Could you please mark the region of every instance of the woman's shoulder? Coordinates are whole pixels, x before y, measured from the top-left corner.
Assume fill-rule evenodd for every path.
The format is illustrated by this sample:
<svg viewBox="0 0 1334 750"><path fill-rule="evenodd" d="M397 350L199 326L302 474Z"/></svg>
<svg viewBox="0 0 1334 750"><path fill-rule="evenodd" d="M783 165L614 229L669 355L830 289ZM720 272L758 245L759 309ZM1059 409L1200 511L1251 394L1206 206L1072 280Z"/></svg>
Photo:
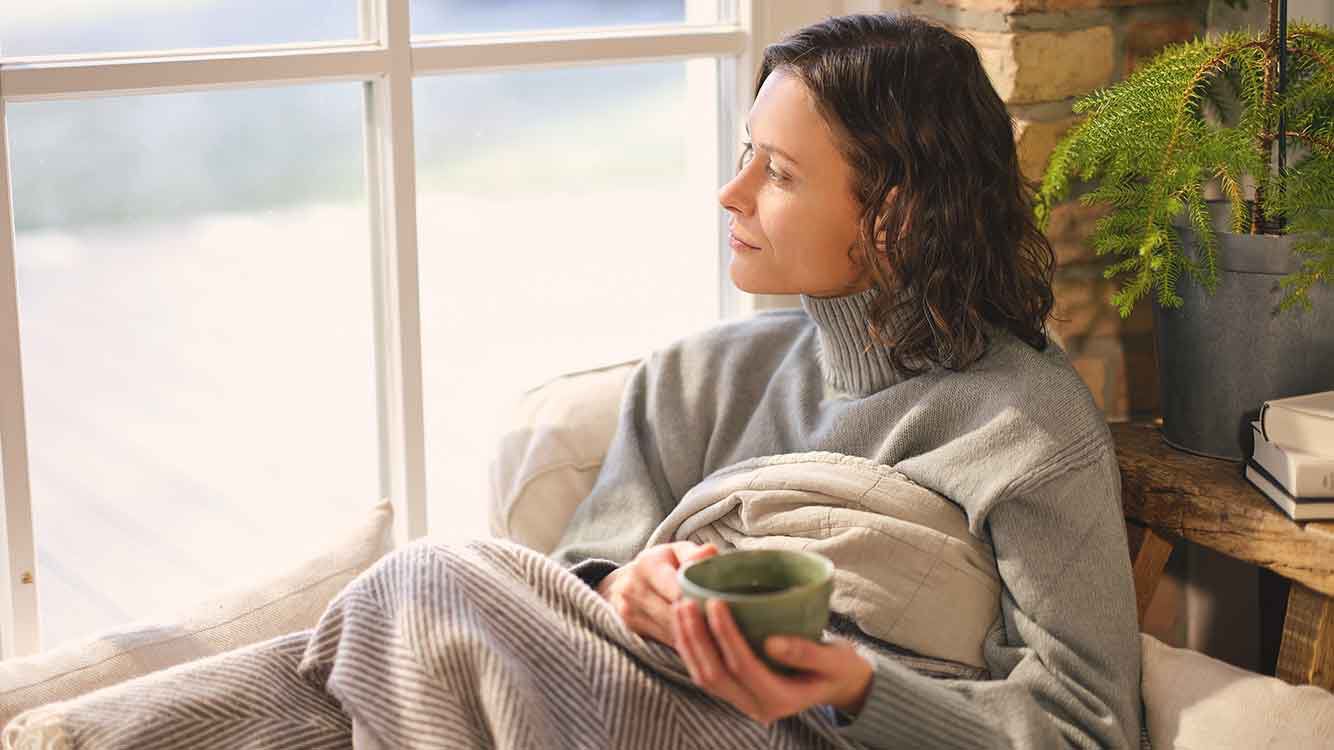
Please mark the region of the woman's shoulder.
<svg viewBox="0 0 1334 750"><path fill-rule="evenodd" d="M993 335L986 354L967 370L952 374L941 382L953 380L948 390L958 395L967 395L975 405L974 419L991 419L1019 424L1034 438L1038 437L1054 451L1059 451L1074 443L1092 442L1101 445L1110 445L1110 435L1107 431L1105 417L1083 378L1058 342L1049 339L1044 348L1038 349L1006 332Z"/></svg>
<svg viewBox="0 0 1334 750"><path fill-rule="evenodd" d="M1050 342L1041 351L1008 334L995 335L982 359L964 371L931 374L932 384L922 394L910 426L918 451L898 464L908 476L959 503L969 514L970 527L977 533L995 502L1070 473L1076 467L1115 462L1115 451L1105 418L1089 390L1058 343Z"/></svg>

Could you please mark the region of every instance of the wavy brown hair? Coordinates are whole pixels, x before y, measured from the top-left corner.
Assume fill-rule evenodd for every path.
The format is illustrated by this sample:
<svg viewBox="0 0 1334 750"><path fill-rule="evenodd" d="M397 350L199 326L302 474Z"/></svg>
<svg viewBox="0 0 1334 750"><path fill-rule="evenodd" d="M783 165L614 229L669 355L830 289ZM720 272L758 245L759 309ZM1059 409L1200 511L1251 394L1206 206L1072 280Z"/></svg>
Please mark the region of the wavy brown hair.
<svg viewBox="0 0 1334 750"><path fill-rule="evenodd" d="M976 362L986 352L991 327L1004 329L1040 351L1047 347L1045 323L1053 307L1051 246L1036 226L1032 210L1032 189L1020 174L1011 117L989 80L973 45L941 26L910 14L891 13L835 17L802 29L766 48L755 85L756 94L770 73L781 68L794 74L809 90L854 173L853 194L861 207L861 226L853 257L880 290L870 310L870 332L892 348L892 365L901 372L916 374L932 363L958 371Z"/></svg>

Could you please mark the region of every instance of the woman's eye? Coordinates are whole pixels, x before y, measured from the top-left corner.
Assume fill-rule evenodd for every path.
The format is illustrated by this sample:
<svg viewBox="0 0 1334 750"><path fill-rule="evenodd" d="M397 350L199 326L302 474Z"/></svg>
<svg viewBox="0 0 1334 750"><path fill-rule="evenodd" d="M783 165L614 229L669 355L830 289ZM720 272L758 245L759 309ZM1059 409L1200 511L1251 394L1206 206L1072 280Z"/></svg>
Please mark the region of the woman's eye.
<svg viewBox="0 0 1334 750"><path fill-rule="evenodd" d="M738 172L754 159L754 148L752 142L743 142L742 149L738 164ZM778 183L787 179L785 175L772 168L772 165L766 165L765 171L767 176Z"/></svg>

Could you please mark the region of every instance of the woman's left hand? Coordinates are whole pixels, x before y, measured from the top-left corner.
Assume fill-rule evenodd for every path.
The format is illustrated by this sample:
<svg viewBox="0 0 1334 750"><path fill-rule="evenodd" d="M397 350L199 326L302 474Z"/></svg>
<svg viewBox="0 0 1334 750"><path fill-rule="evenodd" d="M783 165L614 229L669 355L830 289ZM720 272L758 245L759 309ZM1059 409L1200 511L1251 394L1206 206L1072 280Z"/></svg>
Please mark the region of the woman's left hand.
<svg viewBox="0 0 1334 750"><path fill-rule="evenodd" d="M847 642L815 643L798 637L770 637L765 644L769 657L802 672L790 677L777 674L766 666L752 651L737 627L726 604L719 600L708 601L707 616L695 602L682 599L673 608L673 635L676 648L684 660L693 681L707 692L730 703L751 718L766 725L815 705L831 705L852 716L859 712L869 689L873 673L871 665Z"/></svg>

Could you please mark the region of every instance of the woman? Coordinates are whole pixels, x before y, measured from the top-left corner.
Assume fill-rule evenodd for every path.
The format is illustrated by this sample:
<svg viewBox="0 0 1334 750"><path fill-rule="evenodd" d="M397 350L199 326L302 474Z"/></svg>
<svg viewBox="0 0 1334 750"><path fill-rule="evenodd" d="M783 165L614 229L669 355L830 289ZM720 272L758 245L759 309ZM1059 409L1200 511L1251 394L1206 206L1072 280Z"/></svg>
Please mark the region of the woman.
<svg viewBox="0 0 1334 750"><path fill-rule="evenodd" d="M1011 121L971 45L935 24L902 14L829 18L766 49L748 122L749 138L738 173L718 194L731 219L731 280L746 292L800 294L804 311L779 311L724 325L657 352L635 371L623 401L618 430L592 494L581 504L555 556L614 606L630 630L676 648L698 686L764 724L820 705L834 707L843 736L877 747L1124 747L1139 744L1139 649L1132 580L1119 502L1119 474L1109 433L1084 384L1043 331L1052 306L1050 247L1035 227L1015 151ZM704 611L680 599L675 569L716 550L685 542L644 547L651 534L686 492L710 473L745 459L801 451L831 451L885 463L962 507L971 532L993 544L1002 585L1002 616L983 645L990 680L932 679L903 666L893 646L862 637L871 650L777 638L766 644L772 658L804 671L797 679L771 673L746 647L723 605Z"/></svg>
<svg viewBox="0 0 1334 750"><path fill-rule="evenodd" d="M313 628L27 714L6 728L6 748L20 736L101 748L591 747L992 748L1128 747L1139 739L1139 656L1133 589L1119 502L1119 473L1107 427L1068 360L1043 334L1051 303L1051 250L1033 225L1006 113L970 45L942 29L907 15L827 19L765 50L742 168L718 195L732 222L732 280L749 293L801 293L803 309L768 313L692 336L652 355L633 372L603 469L554 555L577 575L530 549L488 539L457 547L422 540L385 556L341 591ZM766 471L786 454L827 457L831 472L871 469L876 483L846 494L864 513L882 479L927 505L948 518L950 542L995 552L955 568L947 555L916 557L902 538L919 532L903 518L869 512L847 526L860 542L856 584L907 581L890 629L862 628L877 618L836 610L833 629L852 640L820 644L776 638L764 644L772 659L800 670L795 678L772 673L747 649L725 607L682 604L674 576L681 563L717 552L663 531L721 477L756 462ZM972 612L967 671L928 650L966 612ZM828 533L837 507L785 499L795 512L825 519L809 528ZM807 543L796 527L743 538L753 544ZM947 547L936 527L920 524L922 549ZM987 581L974 589L946 585L956 573ZM742 473L739 493L750 493L759 482ZM914 638L899 637L904 620L916 623Z"/></svg>

